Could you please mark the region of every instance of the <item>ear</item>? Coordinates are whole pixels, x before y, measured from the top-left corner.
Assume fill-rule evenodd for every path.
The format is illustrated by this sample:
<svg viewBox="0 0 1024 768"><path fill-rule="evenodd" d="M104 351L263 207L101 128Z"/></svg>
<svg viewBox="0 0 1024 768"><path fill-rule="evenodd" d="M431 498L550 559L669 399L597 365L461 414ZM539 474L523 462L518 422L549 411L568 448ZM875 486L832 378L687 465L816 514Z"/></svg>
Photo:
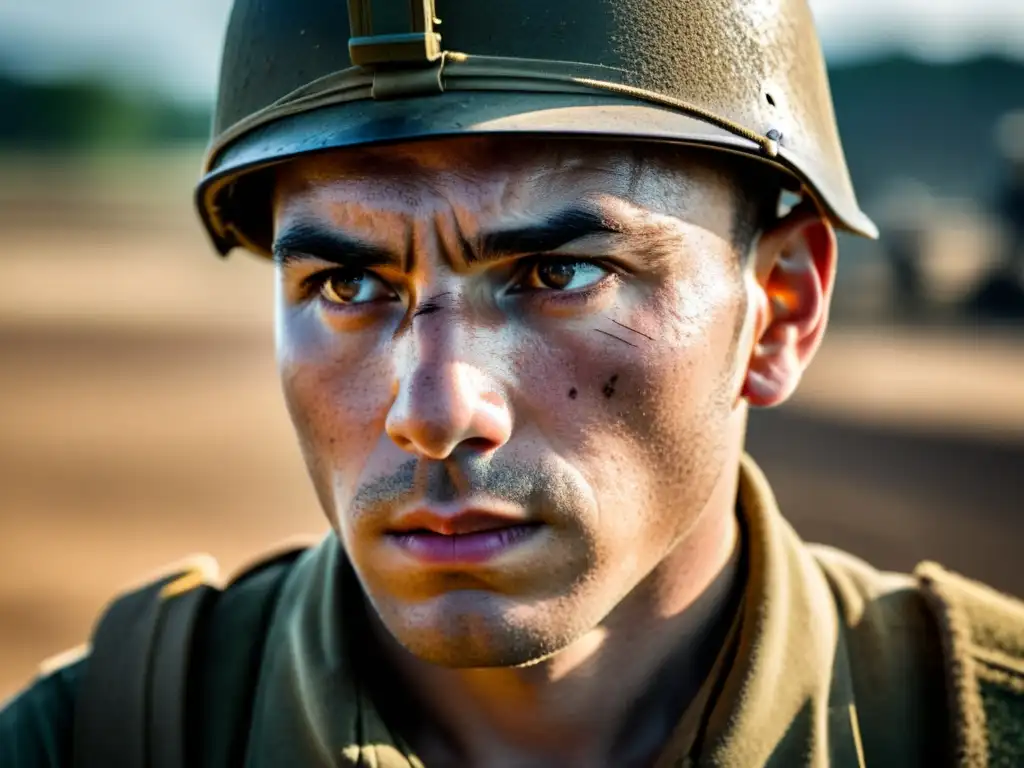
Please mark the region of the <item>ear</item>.
<svg viewBox="0 0 1024 768"><path fill-rule="evenodd" d="M742 394L752 406L771 407L780 404L791 396L820 344L826 328L836 269L837 247L834 229L808 201L796 207L760 237L755 253L752 305L755 309L755 337Z"/></svg>

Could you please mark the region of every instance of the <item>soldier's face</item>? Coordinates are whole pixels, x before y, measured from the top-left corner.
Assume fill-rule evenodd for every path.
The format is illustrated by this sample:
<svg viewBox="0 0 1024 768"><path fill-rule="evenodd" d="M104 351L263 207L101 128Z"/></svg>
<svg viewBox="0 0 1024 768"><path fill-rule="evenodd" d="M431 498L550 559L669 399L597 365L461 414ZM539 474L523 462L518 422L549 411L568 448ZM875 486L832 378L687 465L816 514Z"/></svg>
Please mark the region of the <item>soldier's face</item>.
<svg viewBox="0 0 1024 768"><path fill-rule="evenodd" d="M556 651L597 627L693 528L742 429L739 404L745 364L736 346L746 313L748 279L730 238L734 199L729 186L703 165L671 169L654 162L640 166L628 152L597 146L466 141L313 158L293 164L280 177L275 205L279 363L287 400L316 489L373 606L390 632L411 652L436 663L465 667L523 664Z"/></svg>

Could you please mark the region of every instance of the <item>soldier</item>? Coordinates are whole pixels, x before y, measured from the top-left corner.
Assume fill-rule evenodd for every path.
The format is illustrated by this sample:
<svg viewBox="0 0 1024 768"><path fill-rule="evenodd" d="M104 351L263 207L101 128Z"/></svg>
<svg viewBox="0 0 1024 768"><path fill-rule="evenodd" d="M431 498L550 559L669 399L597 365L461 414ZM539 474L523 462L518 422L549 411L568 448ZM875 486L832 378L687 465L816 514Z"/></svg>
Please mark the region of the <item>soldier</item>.
<svg viewBox="0 0 1024 768"><path fill-rule="evenodd" d="M820 50L804 0L511 0L499 3L419 0L236 0L227 35L215 133L196 199L219 252L241 246L273 261L276 269L279 364L287 403L332 533L314 547L270 557L220 588L206 583L203 569L181 569L116 600L99 621L87 655L52 666L0 716L2 766L382 766L971 766L1024 764L1024 607L929 563L910 575L882 574L845 553L803 544L778 511L767 481L743 450L747 408L776 406L791 395L825 331L836 260L835 226L871 237L876 229L857 206L838 139ZM787 212L778 205L784 189L803 198Z"/></svg>

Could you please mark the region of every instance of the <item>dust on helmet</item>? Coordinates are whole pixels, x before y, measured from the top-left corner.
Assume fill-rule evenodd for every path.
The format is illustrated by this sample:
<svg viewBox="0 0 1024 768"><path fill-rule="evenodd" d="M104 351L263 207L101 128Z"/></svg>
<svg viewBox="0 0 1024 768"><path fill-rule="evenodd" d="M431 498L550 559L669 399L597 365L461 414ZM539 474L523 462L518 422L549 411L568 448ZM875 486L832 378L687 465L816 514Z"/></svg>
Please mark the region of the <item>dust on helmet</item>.
<svg viewBox="0 0 1024 768"><path fill-rule="evenodd" d="M807 0L347 0L235 0L227 29L213 132L196 198L200 214L220 254L239 245L266 256L271 238L268 168L300 155L345 147L465 135L550 135L671 142L737 153L782 169L794 190L809 195L838 227L872 238L878 232L856 201L838 134L824 60Z"/></svg>

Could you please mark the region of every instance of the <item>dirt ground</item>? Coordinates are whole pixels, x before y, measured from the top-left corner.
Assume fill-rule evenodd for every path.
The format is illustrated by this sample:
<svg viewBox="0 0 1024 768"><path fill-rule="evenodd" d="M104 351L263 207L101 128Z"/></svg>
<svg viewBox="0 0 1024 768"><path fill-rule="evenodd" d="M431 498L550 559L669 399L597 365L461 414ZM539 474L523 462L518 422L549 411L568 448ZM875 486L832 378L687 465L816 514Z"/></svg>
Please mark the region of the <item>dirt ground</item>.
<svg viewBox="0 0 1024 768"><path fill-rule="evenodd" d="M126 209L125 196L62 217L8 187L0 201L0 701L29 680L39 660L85 640L98 610L113 593L162 565L201 550L215 555L227 573L264 547L291 534L324 529L280 399L274 371L270 269L242 253L224 263L213 257L179 197ZM848 548L884 567L906 569L928 556L1010 591L1024 595L1024 519L1020 500L1024 487L1024 336L964 331L940 334L835 329L794 404L752 417L750 448L773 480L784 510L806 537Z"/></svg>

